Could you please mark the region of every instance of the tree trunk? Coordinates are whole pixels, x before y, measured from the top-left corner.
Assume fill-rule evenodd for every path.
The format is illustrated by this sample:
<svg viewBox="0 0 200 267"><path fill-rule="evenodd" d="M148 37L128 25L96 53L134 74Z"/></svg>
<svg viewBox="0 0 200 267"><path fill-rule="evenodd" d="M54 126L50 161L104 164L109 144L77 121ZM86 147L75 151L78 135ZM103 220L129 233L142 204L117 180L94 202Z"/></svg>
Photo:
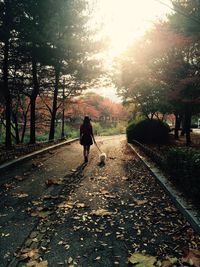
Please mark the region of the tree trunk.
<svg viewBox="0 0 200 267"><path fill-rule="evenodd" d="M10 148L12 146L11 131L11 96L8 84L8 62L9 44L9 33L7 33L7 34L4 46L4 50L3 67L3 92L5 100L5 104L6 110L5 109L6 125L6 135L5 142L6 148ZM5 24L7 24L7 15L6 18Z"/></svg>
<svg viewBox="0 0 200 267"><path fill-rule="evenodd" d="M5 142L6 148L10 148L12 146L11 131L11 97L9 88L8 83L8 65L9 47L10 27L10 20L9 15L10 5L9 1L5 1L5 18L3 22L5 24L7 31L3 34L5 34L4 46L3 51L4 55L3 60L3 93L5 101L5 105L6 109L5 111L6 125L6 135Z"/></svg>
<svg viewBox="0 0 200 267"><path fill-rule="evenodd" d="M179 131L182 119L182 115L181 117L180 114L176 113L175 116L175 127L174 134L174 138L177 139L179 138Z"/></svg>
<svg viewBox="0 0 200 267"><path fill-rule="evenodd" d="M35 129L36 129L35 124L36 116L35 114L36 100L39 93L39 87L37 75L37 64L34 56L33 54L32 61L32 72L33 84L33 88L32 93L30 99L30 134L30 144L35 144L36 140L36 136Z"/></svg>
<svg viewBox="0 0 200 267"><path fill-rule="evenodd" d="M186 141L186 145L189 146L191 145L191 138L190 134L191 126L191 119L192 115L190 111L186 110L185 115L185 125Z"/></svg>
<svg viewBox="0 0 200 267"><path fill-rule="evenodd" d="M59 78L60 72L59 68L55 68L55 86L54 91L53 104L51 116L51 121L49 135L49 141L52 140L54 140L55 128L55 123L57 108L57 102L58 92Z"/></svg>
<svg viewBox="0 0 200 267"><path fill-rule="evenodd" d="M16 144L19 144L20 143L19 132L19 128L18 121L17 112L14 114L13 112L12 114L14 126L15 134L15 140Z"/></svg>
<svg viewBox="0 0 200 267"><path fill-rule="evenodd" d="M24 117L24 122L22 132L21 139L21 143L23 143L26 130L27 120L27 116Z"/></svg>
<svg viewBox="0 0 200 267"><path fill-rule="evenodd" d="M64 88L65 84L65 80L63 86L62 99L63 97L62 102L63 100L62 107L62 121L61 134L61 138L64 138L65 134L65 128L64 130L65 126L64 128L65 116L64 118L65 110L65 102L64 104L65 96L65 86Z"/></svg>
<svg viewBox="0 0 200 267"><path fill-rule="evenodd" d="M21 138L21 143L23 143L26 130L27 120L27 114L29 110L30 102L26 111L23 115L23 126Z"/></svg>
<svg viewBox="0 0 200 267"><path fill-rule="evenodd" d="M31 96L30 101L30 144L35 144L36 140L35 129L35 118L36 118L35 114L36 100L35 96Z"/></svg>
<svg viewBox="0 0 200 267"><path fill-rule="evenodd" d="M185 118L185 113L182 120L182 125L181 136L183 137L185 135L186 131Z"/></svg>

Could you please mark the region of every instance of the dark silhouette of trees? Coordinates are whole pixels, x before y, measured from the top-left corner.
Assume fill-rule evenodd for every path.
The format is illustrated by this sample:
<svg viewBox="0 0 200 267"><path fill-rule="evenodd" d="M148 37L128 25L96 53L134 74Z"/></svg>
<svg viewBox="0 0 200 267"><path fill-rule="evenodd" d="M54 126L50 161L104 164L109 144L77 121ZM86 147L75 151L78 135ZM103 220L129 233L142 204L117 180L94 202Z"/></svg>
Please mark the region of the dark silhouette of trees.
<svg viewBox="0 0 200 267"><path fill-rule="evenodd" d="M62 82L65 76L70 77L69 90L71 95L76 94L85 88L87 84L99 73L100 65L93 56L102 46L92 41L91 34L87 26L89 15L87 8L87 2L84 0L77 0L73 1L67 0L54 1L48 0L1 0L0 5L0 81L2 103L5 107L2 120L6 128L6 133L5 144L7 148L11 146L13 137L16 143L23 141L27 125L27 119L29 119L30 135L30 143L34 144L36 141L36 126L37 120L36 111L37 99L39 95L49 95L53 101L49 110L51 115L50 120L49 139L54 139L55 125L56 116L60 100L62 88ZM21 125L23 121L23 127L20 139L19 120Z"/></svg>

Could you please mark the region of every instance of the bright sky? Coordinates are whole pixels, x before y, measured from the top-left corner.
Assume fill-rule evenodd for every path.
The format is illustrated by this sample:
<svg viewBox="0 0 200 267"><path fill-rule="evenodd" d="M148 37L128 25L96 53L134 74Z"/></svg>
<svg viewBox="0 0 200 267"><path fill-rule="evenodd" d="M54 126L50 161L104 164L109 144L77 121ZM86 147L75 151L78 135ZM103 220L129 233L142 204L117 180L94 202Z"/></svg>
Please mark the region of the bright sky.
<svg viewBox="0 0 200 267"><path fill-rule="evenodd" d="M168 6L172 6L170 0L89 0L89 2L93 3L94 11L94 15L93 26L97 25L102 24L101 36L107 36L110 40L110 48L106 55L107 60L111 61L113 57L121 53L128 46L141 36L152 26L154 21L156 20L165 18L167 13L171 13L172 11ZM110 91L107 96L110 97ZM104 93L105 97L107 95Z"/></svg>
<svg viewBox="0 0 200 267"><path fill-rule="evenodd" d="M103 23L102 35L106 35L110 38L112 46L112 50L113 54L118 54L131 43L139 37L144 34L145 31L152 26L154 20L161 19L165 18L166 14L172 11L168 6L172 6L170 0L105 0L89 0L91 1L95 1L94 8L94 17L97 23Z"/></svg>

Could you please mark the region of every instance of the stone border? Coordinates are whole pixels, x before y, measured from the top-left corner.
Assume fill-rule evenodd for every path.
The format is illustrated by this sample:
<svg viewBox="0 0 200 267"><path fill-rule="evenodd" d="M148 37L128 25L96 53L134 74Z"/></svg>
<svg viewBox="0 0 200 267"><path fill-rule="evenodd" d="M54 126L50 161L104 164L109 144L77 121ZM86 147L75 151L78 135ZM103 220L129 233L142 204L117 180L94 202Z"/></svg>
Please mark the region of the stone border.
<svg viewBox="0 0 200 267"><path fill-rule="evenodd" d="M15 166L18 163L32 158L35 157L35 156L46 152L59 147L64 145L69 144L78 140L80 139L78 138L73 138L75 139L68 140L51 146L43 148L44 149L38 150L20 157L4 163L0 165L0 171L3 170L7 169L7 168Z"/></svg>
<svg viewBox="0 0 200 267"><path fill-rule="evenodd" d="M141 155L138 149L132 145L133 144L128 143L129 146L137 155L143 162L157 180L159 183L163 188L167 194L168 194L175 205L180 211L186 219L191 225L194 230L200 235L200 218L197 211L196 212L192 205L190 205L181 197L181 193L177 190L161 171L161 170L156 167L150 160Z"/></svg>

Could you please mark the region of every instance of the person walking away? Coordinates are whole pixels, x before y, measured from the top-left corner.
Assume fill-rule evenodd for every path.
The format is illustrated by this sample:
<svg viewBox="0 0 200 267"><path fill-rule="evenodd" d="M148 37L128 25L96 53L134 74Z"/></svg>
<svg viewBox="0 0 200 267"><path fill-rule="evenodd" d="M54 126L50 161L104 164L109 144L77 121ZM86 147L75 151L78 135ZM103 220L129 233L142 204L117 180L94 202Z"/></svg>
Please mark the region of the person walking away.
<svg viewBox="0 0 200 267"><path fill-rule="evenodd" d="M85 163L88 162L89 153L90 151L90 146L93 144L93 140L95 144L95 140L94 138L92 125L90 121L92 120L88 117L90 116L85 116L83 122L80 127L80 143L83 147L83 154Z"/></svg>

